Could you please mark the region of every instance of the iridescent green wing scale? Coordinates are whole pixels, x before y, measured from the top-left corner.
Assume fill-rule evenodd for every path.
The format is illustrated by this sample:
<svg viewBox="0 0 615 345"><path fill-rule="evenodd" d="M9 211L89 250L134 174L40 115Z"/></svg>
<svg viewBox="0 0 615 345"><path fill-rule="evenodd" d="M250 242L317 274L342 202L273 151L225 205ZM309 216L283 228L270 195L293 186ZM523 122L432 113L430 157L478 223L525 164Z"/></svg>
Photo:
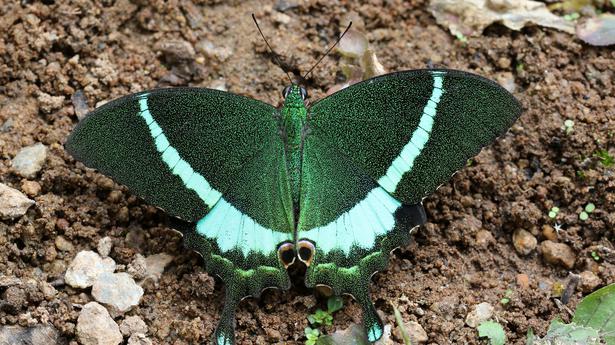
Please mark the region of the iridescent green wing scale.
<svg viewBox="0 0 615 345"><path fill-rule="evenodd" d="M150 203L163 209L170 215L182 219L185 243L203 255L208 272L219 275L226 285L226 303L214 338L218 344L232 344L234 340L234 314L237 303L245 296L258 296L264 287L288 288L290 284L284 265L279 261L277 248L280 244L294 241L294 218L285 158L284 145L279 135L278 112L274 107L259 101L215 90L190 88L175 88L155 90L127 96L107 104L95 110L79 123L67 141L66 148L76 159L114 178Z"/></svg>
<svg viewBox="0 0 615 345"><path fill-rule="evenodd" d="M479 76L459 71L447 70L415 70L384 75L353 85L315 103L308 109L307 126L303 155L300 210L297 239L310 241L316 249L306 275L306 285L311 286L319 284L330 285L336 293L350 293L363 306L364 323L369 341L375 341L381 337L383 329L368 296L369 279L373 273L386 267L390 250L409 242L408 230L425 220L420 202L466 164L467 160L506 131L521 113L521 107L511 94L495 83Z"/></svg>

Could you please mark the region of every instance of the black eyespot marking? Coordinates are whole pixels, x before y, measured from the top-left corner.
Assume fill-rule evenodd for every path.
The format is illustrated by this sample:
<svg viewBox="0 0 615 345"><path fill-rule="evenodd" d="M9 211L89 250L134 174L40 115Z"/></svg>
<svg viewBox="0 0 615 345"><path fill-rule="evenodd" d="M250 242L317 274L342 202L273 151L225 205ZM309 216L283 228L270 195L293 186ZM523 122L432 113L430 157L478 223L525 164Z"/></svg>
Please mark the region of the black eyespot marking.
<svg viewBox="0 0 615 345"><path fill-rule="evenodd" d="M302 240L297 243L299 260L305 263L308 267L310 266L314 256L315 252L315 247L313 243L307 240Z"/></svg>
<svg viewBox="0 0 615 345"><path fill-rule="evenodd" d="M294 263L296 256L294 245L290 243L283 243L278 249L278 255L280 260L285 267L286 268Z"/></svg>
<svg viewBox="0 0 615 345"><path fill-rule="evenodd" d="M291 86L287 86L283 89L282 94L285 99L289 94L291 90Z"/></svg>

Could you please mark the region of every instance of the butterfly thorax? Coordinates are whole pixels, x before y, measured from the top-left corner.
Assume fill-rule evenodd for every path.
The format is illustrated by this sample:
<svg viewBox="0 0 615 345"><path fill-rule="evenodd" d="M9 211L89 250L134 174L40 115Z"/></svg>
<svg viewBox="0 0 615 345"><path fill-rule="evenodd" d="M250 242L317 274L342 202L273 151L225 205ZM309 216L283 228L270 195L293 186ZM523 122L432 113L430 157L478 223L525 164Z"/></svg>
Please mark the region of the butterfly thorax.
<svg viewBox="0 0 615 345"><path fill-rule="evenodd" d="M301 169L303 133L307 114L307 110L304 101L304 95L298 85L292 85L285 90L285 98L284 103L281 109L281 121L280 125L285 142L287 165L294 206L297 207L299 199Z"/></svg>

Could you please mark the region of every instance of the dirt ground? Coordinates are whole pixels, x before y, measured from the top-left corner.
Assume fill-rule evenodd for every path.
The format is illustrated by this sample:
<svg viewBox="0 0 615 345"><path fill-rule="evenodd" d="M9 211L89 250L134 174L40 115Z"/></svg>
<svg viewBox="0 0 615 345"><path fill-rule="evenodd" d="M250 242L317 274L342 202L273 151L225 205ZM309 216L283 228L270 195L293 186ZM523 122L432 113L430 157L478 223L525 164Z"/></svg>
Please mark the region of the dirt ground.
<svg viewBox="0 0 615 345"><path fill-rule="evenodd" d="M405 321L416 321L426 330L430 344L478 344L477 331L464 324L467 313L478 303L491 302L511 344L523 344L529 327L542 337L553 318L571 319L567 311L555 301L561 286L567 286L571 273L592 272L600 279L598 287L615 282L615 167L607 167L594 156L599 149L615 154L615 49L587 46L571 35L533 26L516 33L499 25L490 26L481 37L462 42L436 24L424 1L370 1L364 4L322 1L194 1L171 0L31 1L2 1L0 5L0 125L0 182L22 191L28 189L36 204L20 219L0 221L0 273L26 281L49 281L58 291L54 298L46 299L35 289L27 293L20 308L0 309L0 325L52 323L68 341L76 343L75 328L81 305L93 300L88 290L73 289L62 282L66 267L80 250L95 250L99 238L110 235L114 244L111 256L123 269L139 253L145 256L165 252L176 257L158 282L144 285L145 294L139 306L128 314L140 316L149 327L148 335L155 344L191 344L209 341L223 300L223 285L203 271L199 255L183 250L181 236L165 227L165 214L139 200L122 186L74 161L63 149L65 139L78 120L70 97L81 90L91 110L99 103L130 93L159 86L180 85L218 87L278 105L287 77L273 63L249 16L254 11L271 44L298 71L306 71L350 19L365 33L386 71L423 68L429 64L470 71L510 84L526 111L512 129L424 202L429 222L414 236L415 242L394 252L387 270L374 276L371 292L385 322L395 327L392 304L398 305ZM303 344L307 316L326 303L298 281L290 291L267 290L261 299L247 299L239 305L236 337L239 344ZM22 147L41 142L50 149L44 166L35 178L25 179L14 173L10 161ZM336 54L327 57L308 81L310 97L316 100L341 78ZM549 238L571 247L576 261L571 269L544 261L539 244ZM360 307L348 298L328 332L345 329L360 319ZM512 235L519 228L527 231L538 240L538 246L523 256L514 249ZM59 234L73 244L72 251L57 250L55 240ZM584 293L580 283L566 306L573 310ZM585 222L577 216L590 201L597 208ZM561 208L556 220L547 215L552 206ZM570 134L563 127L566 119L575 121ZM31 191L27 181L37 181L41 191ZM402 343L394 331L391 343ZM499 302L508 293L510 303Z"/></svg>

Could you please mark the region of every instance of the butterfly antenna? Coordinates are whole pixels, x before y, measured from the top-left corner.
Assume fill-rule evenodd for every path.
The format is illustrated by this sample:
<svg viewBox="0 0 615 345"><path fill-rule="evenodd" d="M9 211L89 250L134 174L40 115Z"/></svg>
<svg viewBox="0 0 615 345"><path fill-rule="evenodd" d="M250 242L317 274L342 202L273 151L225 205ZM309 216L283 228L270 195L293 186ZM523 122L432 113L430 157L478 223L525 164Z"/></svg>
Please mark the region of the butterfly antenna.
<svg viewBox="0 0 615 345"><path fill-rule="evenodd" d="M303 77L303 80L306 80L307 77L314 69L332 50L341 40L351 27L352 25L352 20L347 27L334 44L329 48L326 51L320 58L308 71Z"/></svg>
<svg viewBox="0 0 615 345"><path fill-rule="evenodd" d="M269 49L273 55L273 56L275 60L278 65L286 74L291 84L295 84L294 83L290 75L287 71L282 68L282 64L279 58L279 56L273 49L268 42L263 33L260 27L254 14L253 12L252 14L252 18L261 36Z"/></svg>

